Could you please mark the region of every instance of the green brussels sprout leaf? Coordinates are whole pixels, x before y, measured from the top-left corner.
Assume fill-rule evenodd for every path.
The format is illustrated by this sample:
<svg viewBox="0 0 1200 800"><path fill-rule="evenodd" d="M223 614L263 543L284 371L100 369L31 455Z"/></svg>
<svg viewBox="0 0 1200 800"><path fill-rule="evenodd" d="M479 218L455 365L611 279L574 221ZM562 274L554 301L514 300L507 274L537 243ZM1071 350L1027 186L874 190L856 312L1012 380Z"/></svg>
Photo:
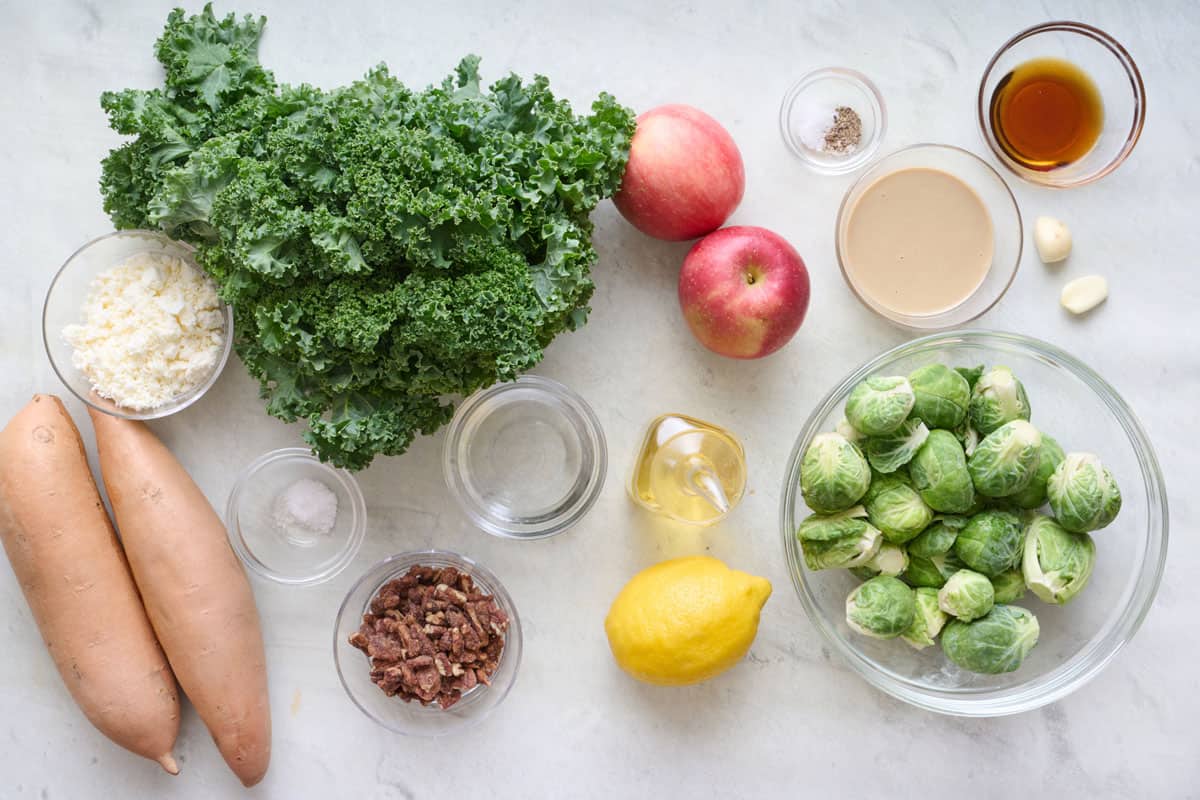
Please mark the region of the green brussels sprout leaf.
<svg viewBox="0 0 1200 800"><path fill-rule="evenodd" d="M995 605L987 615L970 623L952 619L943 630L941 640L943 652L953 663L966 670L983 674L999 674L1015 671L1038 642L1039 627L1036 617L1024 608L1008 605Z"/></svg>
<svg viewBox="0 0 1200 800"><path fill-rule="evenodd" d="M966 379L956 371L944 365L935 363L920 367L909 375L908 379L914 393L915 401L911 414L925 421L930 428L953 429L962 423L966 417L972 391Z"/></svg>
<svg viewBox="0 0 1200 800"><path fill-rule="evenodd" d="M850 508L860 501L870 485L871 475L869 465L860 450L846 438L836 433L821 433L814 437L802 460L800 479L801 491L806 503L813 511L823 514L831 514Z"/></svg>
<svg viewBox="0 0 1200 800"><path fill-rule="evenodd" d="M1094 541L1087 533L1071 533L1048 517L1038 516L1027 526L1022 569L1025 583L1044 603L1063 604L1074 598L1086 585L1093 571L1096 556Z"/></svg>
<svg viewBox="0 0 1200 800"><path fill-rule="evenodd" d="M1017 506L1024 509L1037 509L1044 505L1048 498L1047 490L1049 478L1065 457L1064 451L1056 440L1043 432L1037 469L1027 485L1007 498Z"/></svg>
<svg viewBox="0 0 1200 800"><path fill-rule="evenodd" d="M981 364L974 367L955 367L954 370L966 380L970 389L973 390L978 381L986 370L985 366Z"/></svg>
<svg viewBox="0 0 1200 800"><path fill-rule="evenodd" d="M957 537L954 544L954 552L967 567L988 577L993 577L1017 566L1021 559L1023 548L1023 530L1020 518L1011 512L999 510L985 510L973 516Z"/></svg>
<svg viewBox="0 0 1200 800"><path fill-rule="evenodd" d="M900 472L888 475L875 474L863 502L870 520L882 533L887 540L898 544L906 542L916 536L932 522L933 511L922 499L907 477Z"/></svg>
<svg viewBox="0 0 1200 800"><path fill-rule="evenodd" d="M897 429L909 415L915 401L915 395L906 377L872 376L859 383L851 392L846 401L845 414L850 424L859 431L870 436L881 436Z"/></svg>
<svg viewBox="0 0 1200 800"><path fill-rule="evenodd" d="M1008 367L998 366L984 373L973 386L968 412L972 427L985 437L1006 423L1016 420L1030 420L1030 406L1024 387Z"/></svg>
<svg viewBox="0 0 1200 800"><path fill-rule="evenodd" d="M922 587L915 590L915 611L913 621L901 635L903 639L918 650L933 645L937 636L950 617L939 607L937 589Z"/></svg>
<svg viewBox="0 0 1200 800"><path fill-rule="evenodd" d="M890 434L866 438L865 447L866 455L870 465L877 472L886 474L894 472L909 463L930 434L928 427L919 418L909 418Z"/></svg>
<svg viewBox="0 0 1200 800"><path fill-rule="evenodd" d="M1001 498L1014 494L1027 486L1037 472L1040 455L1042 437L1034 426L1022 419L1006 423L984 437L966 462L975 490L986 497Z"/></svg>
<svg viewBox="0 0 1200 800"><path fill-rule="evenodd" d="M1120 490L1112 474L1095 455L1088 453L1070 453L1056 468L1047 482L1047 493L1050 505L1056 520L1067 531L1083 533L1102 529L1111 523L1120 511L1122 500Z"/></svg>
<svg viewBox="0 0 1200 800"><path fill-rule="evenodd" d="M879 576L866 581L851 592L846 601L846 623L855 631L872 637L885 639L899 636L911 625L916 609L915 592L895 577Z"/></svg>
<svg viewBox="0 0 1200 800"><path fill-rule="evenodd" d="M909 471L914 485L923 500L936 511L947 513L962 513L968 511L975 502L974 484L963 449L952 433L938 429L930 433L913 458Z"/></svg>
<svg viewBox="0 0 1200 800"><path fill-rule="evenodd" d="M994 605L994 589L992 583L986 576L968 569L962 569L951 575L938 593L938 602L941 609L948 614L960 620L968 622L986 615Z"/></svg>
<svg viewBox="0 0 1200 800"><path fill-rule="evenodd" d="M1003 572L991 578L996 603L1011 603L1022 598L1025 594L1026 586L1024 575L1020 569L1014 568Z"/></svg>

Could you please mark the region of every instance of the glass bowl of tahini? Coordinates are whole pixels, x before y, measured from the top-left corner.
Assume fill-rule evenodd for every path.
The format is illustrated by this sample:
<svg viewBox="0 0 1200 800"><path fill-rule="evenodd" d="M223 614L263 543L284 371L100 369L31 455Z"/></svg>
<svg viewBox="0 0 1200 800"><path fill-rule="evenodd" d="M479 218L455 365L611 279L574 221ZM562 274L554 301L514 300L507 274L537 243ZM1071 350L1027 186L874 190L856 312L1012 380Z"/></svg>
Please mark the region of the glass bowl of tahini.
<svg viewBox="0 0 1200 800"><path fill-rule="evenodd" d="M1023 229L1017 201L998 172L975 154L950 145L922 143L898 150L874 162L847 191L836 218L835 243L839 266L850 289L865 306L896 325L914 331L933 331L956 327L980 317L1000 300L1016 276L1022 252Z"/></svg>

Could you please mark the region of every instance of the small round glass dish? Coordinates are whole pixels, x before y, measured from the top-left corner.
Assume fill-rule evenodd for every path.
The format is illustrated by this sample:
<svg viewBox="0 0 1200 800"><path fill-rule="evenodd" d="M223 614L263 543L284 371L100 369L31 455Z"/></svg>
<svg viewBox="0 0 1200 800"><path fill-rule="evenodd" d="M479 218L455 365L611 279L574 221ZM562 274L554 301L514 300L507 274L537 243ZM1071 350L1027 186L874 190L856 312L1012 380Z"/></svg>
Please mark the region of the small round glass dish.
<svg viewBox="0 0 1200 800"><path fill-rule="evenodd" d="M189 407L200 399L217 380L229 358L234 338L232 309L226 304L221 304L225 333L224 344L207 377L187 391L154 408L134 409L122 406L96 393L91 381L73 362L74 350L64 337L64 328L83 321L83 309L93 282L99 274L140 253L153 253L178 258L199 271L190 246L151 230L123 230L104 235L85 244L69 257L52 280L45 299L42 318L43 340L52 368L67 388L84 403L100 411L125 419L146 420L163 418Z"/></svg>
<svg viewBox="0 0 1200 800"><path fill-rule="evenodd" d="M270 452L253 461L237 478L227 501L226 522L231 543L244 564L255 573L271 580L288 585L313 585L329 580L341 572L355 557L365 537L367 522L365 502L357 482L349 472L321 463L307 448L291 447ZM319 517L328 513L330 495L336 500L336 511L328 531L305 524L297 511Z"/></svg>
<svg viewBox="0 0 1200 800"><path fill-rule="evenodd" d="M984 70L977 96L978 122L982 136L997 159L1018 177L1035 184L1056 188L1069 188L1093 182L1112 172L1125 161L1138 141L1145 121L1146 105L1145 89L1138 67L1123 46L1102 30L1080 22L1054 21L1034 26L1015 35L995 53ZM993 129L990 114L993 97L1015 68L1034 59L1050 57L1065 60L1085 72L1096 85L1103 103L1103 123L1098 140L1086 155L1068 164L1044 171L1031 169L1014 160L1002 147Z"/></svg>
<svg viewBox="0 0 1200 800"><path fill-rule="evenodd" d="M886 130L886 112L883 98L873 83L862 73L850 69L831 67L809 72L788 90L782 101L779 118L780 132L787 147L804 165L815 172L828 175L847 174L865 165L878 149ZM859 143L844 153L824 149L824 135L833 122L835 110L843 106L850 108L858 115L861 128Z"/></svg>
<svg viewBox="0 0 1200 800"><path fill-rule="evenodd" d="M382 560L365 573L351 588L338 611L333 636L333 655L339 678L351 701L369 718L393 732L412 736L439 737L458 732L482 721L504 701L515 683L522 654L521 624L515 605L499 580L492 572L467 557L448 551L429 550L401 553ZM464 693L459 701L447 709L388 695L370 679L371 664L367 655L349 643L350 637L358 631L373 599L385 583L403 576L414 566L452 567L470 576L480 591L491 596L509 620L498 664L487 686L481 683Z"/></svg>
<svg viewBox="0 0 1200 800"><path fill-rule="evenodd" d="M576 393L554 380L527 374L513 381L482 390L464 401L450 423L443 453L444 477L452 493L476 526L493 535L524 540L544 538L563 532L581 519L592 508L604 483L607 469L606 443L601 426L590 406Z"/></svg>
<svg viewBox="0 0 1200 800"><path fill-rule="evenodd" d="M882 691L918 707L947 714L976 717L1000 716L1032 710L1067 696L1097 675L1135 634L1150 609L1161 579L1168 544L1168 506L1163 477L1151 443L1136 416L1111 385L1076 358L1045 342L1018 334L983 331L959 331L924 337L892 349L858 367L838 383L814 410L796 440L784 478L780 522L785 556L794 587L811 621L855 672ZM916 367L935 362L951 366L1008 365L1023 382L1032 401L1034 425L1042 425L1068 450L1086 450L1099 454L1120 485L1124 504L1114 523L1094 534L1098 558L1088 586L1066 606L1045 605L1029 591L1014 604L1034 612L1040 625L1040 640L1016 672L983 676L960 669L946 659L939 645L917 650L901 640L876 640L853 632L845 621L845 597L859 582L845 569L807 570L796 536L797 527L808 511L798 489L802 456L816 434L833 429L842 417L845 400L854 386L869 375L907 375Z"/></svg>
<svg viewBox="0 0 1200 800"><path fill-rule="evenodd" d="M958 327L983 315L1003 297L1017 274L1023 246L1023 225L1016 199L999 173L984 160L964 149L944 144L922 143L897 150L875 161L848 189L839 209L835 225L835 249L840 270L851 291L865 306L894 324L912 331L926 332ZM982 279L971 293L951 307L929 314L906 313L873 296L856 280L853 265L848 262L848 233L857 203L878 181L897 172L914 169L944 172L966 184L980 200L991 222L993 246L991 263Z"/></svg>

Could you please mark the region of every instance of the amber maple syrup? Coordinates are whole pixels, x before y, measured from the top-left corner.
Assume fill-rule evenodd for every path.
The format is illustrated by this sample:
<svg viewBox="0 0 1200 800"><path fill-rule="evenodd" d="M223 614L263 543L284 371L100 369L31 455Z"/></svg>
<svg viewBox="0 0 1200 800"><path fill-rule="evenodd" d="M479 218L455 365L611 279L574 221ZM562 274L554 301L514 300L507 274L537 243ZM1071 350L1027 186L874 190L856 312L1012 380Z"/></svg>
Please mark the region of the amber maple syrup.
<svg viewBox="0 0 1200 800"><path fill-rule="evenodd" d="M1103 124L1103 103L1098 89L1092 79L1076 65L1058 58L1039 58L1021 64L1001 79L993 93L990 106L990 123L998 144L1013 160L1030 169L1045 171L1068 165L1084 157L1098 141Z"/></svg>

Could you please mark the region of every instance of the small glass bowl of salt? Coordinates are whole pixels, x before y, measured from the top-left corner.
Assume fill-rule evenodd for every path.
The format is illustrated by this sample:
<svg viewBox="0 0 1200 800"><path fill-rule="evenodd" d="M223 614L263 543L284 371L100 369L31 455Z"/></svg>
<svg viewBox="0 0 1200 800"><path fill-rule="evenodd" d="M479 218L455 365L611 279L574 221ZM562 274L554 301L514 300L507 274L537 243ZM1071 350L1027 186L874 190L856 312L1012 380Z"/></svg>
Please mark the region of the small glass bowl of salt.
<svg viewBox="0 0 1200 800"><path fill-rule="evenodd" d="M343 570L355 557L365 537L366 519L365 501L356 481L349 472L321 463L307 448L293 447L269 452L251 463L236 480L227 502L226 523L233 548L248 568L262 576L288 585L311 585L329 580Z"/></svg>
<svg viewBox="0 0 1200 800"><path fill-rule="evenodd" d="M849 173L865 165L877 150L886 130L886 111L882 96L874 84L864 75L852 69L830 67L809 72L788 90L781 105L779 122L781 134L790 151L809 168L818 173L830 175Z"/></svg>

